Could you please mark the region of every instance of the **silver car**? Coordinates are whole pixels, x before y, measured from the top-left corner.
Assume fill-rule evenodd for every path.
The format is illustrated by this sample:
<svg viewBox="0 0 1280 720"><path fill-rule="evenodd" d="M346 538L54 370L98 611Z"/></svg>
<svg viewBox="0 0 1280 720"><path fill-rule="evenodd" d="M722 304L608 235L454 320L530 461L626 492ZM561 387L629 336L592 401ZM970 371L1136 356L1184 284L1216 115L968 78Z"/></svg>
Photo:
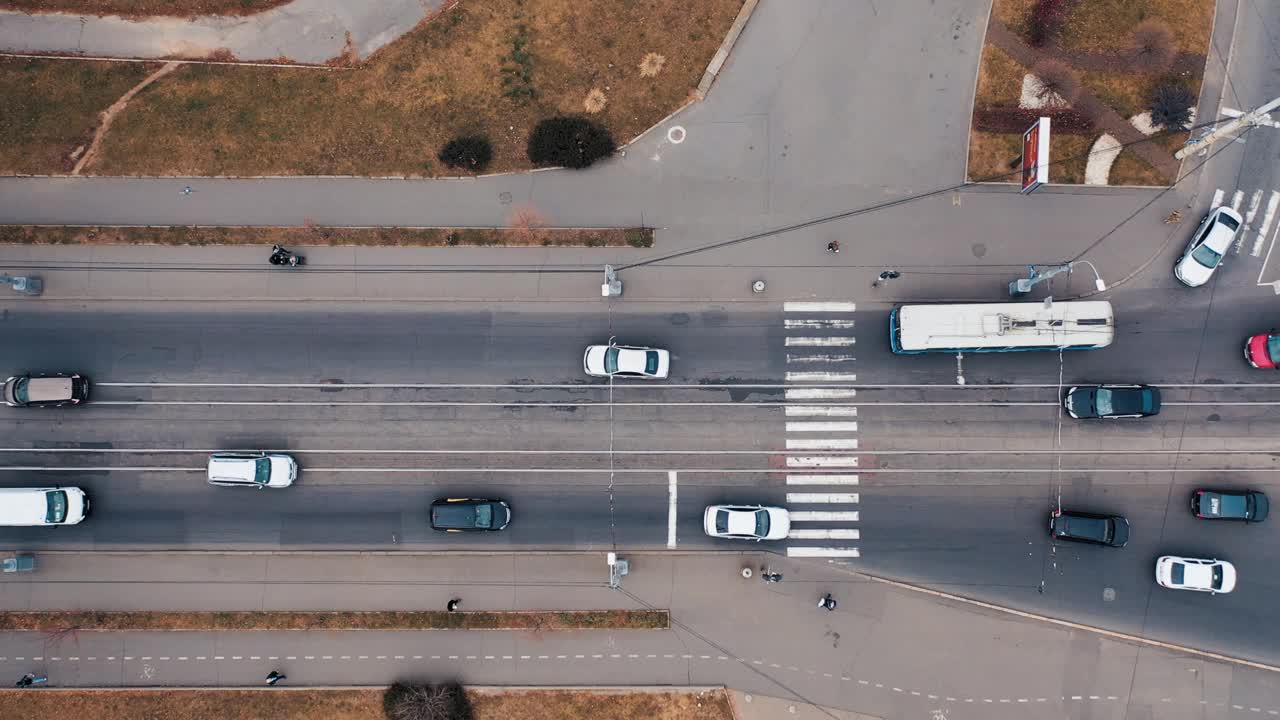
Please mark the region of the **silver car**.
<svg viewBox="0 0 1280 720"><path fill-rule="evenodd" d="M1183 253L1174 266L1174 275L1181 282L1190 287L1198 287L1207 283L1235 239L1243 223L1243 218L1229 206L1220 206L1210 211L1202 221L1191 238Z"/></svg>
<svg viewBox="0 0 1280 720"><path fill-rule="evenodd" d="M252 487L257 489L289 487L297 477L298 465L291 456L284 454L270 454L263 452L223 452L211 455L208 462L207 475L208 482L213 485L236 487Z"/></svg>

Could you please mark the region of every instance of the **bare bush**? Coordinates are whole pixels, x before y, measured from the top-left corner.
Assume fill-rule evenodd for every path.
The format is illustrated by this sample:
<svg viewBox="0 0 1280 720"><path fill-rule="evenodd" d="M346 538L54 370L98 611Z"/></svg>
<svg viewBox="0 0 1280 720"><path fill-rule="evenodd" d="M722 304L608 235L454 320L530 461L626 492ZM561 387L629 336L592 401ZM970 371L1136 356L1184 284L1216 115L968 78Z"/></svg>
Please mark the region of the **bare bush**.
<svg viewBox="0 0 1280 720"><path fill-rule="evenodd" d="M1036 64L1032 70L1032 74L1040 81L1041 85L1038 95L1040 100L1050 107L1070 106L1079 95L1081 88L1081 82L1077 74L1069 65L1057 60L1045 60Z"/></svg>
<svg viewBox="0 0 1280 720"><path fill-rule="evenodd" d="M456 683L434 685L410 683L394 683L384 694L384 711L388 720L472 720L472 710L464 689Z"/></svg>
<svg viewBox="0 0 1280 720"><path fill-rule="evenodd" d="M1028 23L1029 42L1036 47L1043 47L1050 44L1059 35L1066 24L1068 12L1076 0L1037 0L1036 5L1032 8Z"/></svg>
<svg viewBox="0 0 1280 720"><path fill-rule="evenodd" d="M1134 31L1129 52L1129 59L1134 69L1150 73L1165 72L1172 64L1177 54L1177 44L1171 29L1163 22L1154 18L1141 22Z"/></svg>

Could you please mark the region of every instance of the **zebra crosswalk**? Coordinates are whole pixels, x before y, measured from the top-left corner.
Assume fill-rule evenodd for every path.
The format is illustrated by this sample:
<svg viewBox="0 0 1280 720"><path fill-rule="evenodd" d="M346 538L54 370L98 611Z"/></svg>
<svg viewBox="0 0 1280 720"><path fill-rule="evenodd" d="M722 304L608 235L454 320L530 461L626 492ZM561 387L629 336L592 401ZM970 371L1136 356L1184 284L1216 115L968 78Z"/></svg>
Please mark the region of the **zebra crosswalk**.
<svg viewBox="0 0 1280 720"><path fill-rule="evenodd" d="M849 543L860 539L860 529L851 526L859 521L858 500L858 456L849 453L858 449L856 389L839 385L856 382L854 302L790 302L783 305L787 369L785 396L786 499L792 524L786 553L792 557L827 558L835 562L859 557L858 545Z"/></svg>

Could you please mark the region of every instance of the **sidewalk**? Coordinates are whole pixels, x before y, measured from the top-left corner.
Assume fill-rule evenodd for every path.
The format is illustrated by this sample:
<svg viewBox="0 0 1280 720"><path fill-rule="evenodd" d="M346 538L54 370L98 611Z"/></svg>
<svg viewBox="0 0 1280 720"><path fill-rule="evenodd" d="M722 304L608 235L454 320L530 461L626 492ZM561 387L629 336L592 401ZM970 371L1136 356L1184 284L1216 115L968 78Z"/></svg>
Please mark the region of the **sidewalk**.
<svg viewBox="0 0 1280 720"><path fill-rule="evenodd" d="M267 670L277 668L302 685L379 685L401 676L455 677L471 685L724 685L746 693L735 700L744 720L819 712L811 704L877 718L935 717L989 719L1082 715L1226 718L1234 706L1280 712L1280 694L1271 675L983 611L848 575L823 564L801 564L763 555L634 554L621 590L608 590L604 553L544 555L236 554L40 554L35 575L0 577L0 606L6 609L79 608L331 609L442 608L448 597L462 597L464 609L670 608L672 630L524 633L511 631L156 633L0 633L0 672L48 674L53 686L245 686L258 684ZM785 575L777 586L741 578L740 568L767 566ZM830 591L840 604L836 612L816 610L813 598Z"/></svg>
<svg viewBox="0 0 1280 720"><path fill-rule="evenodd" d="M348 45L363 59L417 25L423 18L439 10L448 0L363 0L354 3L341 0L295 0L287 5L248 16L204 16L192 18L155 18L142 20L67 14L31 14L0 10L0 50L23 53L80 54L102 57L148 58L188 57L203 58L225 50L241 61L268 61L286 58L291 62L321 64L348 51Z"/></svg>

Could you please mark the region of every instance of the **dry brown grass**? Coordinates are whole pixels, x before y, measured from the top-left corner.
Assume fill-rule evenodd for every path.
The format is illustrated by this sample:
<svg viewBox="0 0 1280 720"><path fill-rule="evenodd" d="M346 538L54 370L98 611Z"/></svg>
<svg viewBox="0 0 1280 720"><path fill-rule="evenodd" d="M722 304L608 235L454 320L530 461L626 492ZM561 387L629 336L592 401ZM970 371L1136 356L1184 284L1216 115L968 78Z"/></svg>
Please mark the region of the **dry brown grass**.
<svg viewBox="0 0 1280 720"><path fill-rule="evenodd" d="M289 0L0 0L0 9L15 10L26 12L63 12L94 15L119 15L127 17L167 16L189 17L199 15L245 15L259 12L293 1Z"/></svg>
<svg viewBox="0 0 1280 720"><path fill-rule="evenodd" d="M384 720L381 690L319 690L278 688L271 691L215 690L161 690L0 692L0 717L36 720L214 720ZM581 691L534 691L506 692L468 691L475 720L733 720L727 696L723 691L703 693L612 693Z"/></svg>
<svg viewBox="0 0 1280 720"><path fill-rule="evenodd" d="M501 246L652 247L654 232L650 228L610 229L567 229L526 226L496 229L404 228L336 228L311 225L300 227L137 227L95 226L89 227L0 225L0 244L181 245L199 245L372 246Z"/></svg>
<svg viewBox="0 0 1280 720"><path fill-rule="evenodd" d="M584 629L664 629L669 627L668 612L660 610L602 610L590 611L471 612L421 611L283 611L177 612L155 611L107 612L86 611L0 612L0 631L39 631L43 632L172 630L193 631L254 630L383 630L488 629L546 631Z"/></svg>
<svg viewBox="0 0 1280 720"><path fill-rule="evenodd" d="M161 64L90 62L58 63L54 61L0 58L0 145L0 174L68 173L74 165L71 155L76 148L89 146L100 113Z"/></svg>
<svg viewBox="0 0 1280 720"><path fill-rule="evenodd" d="M1133 33L1144 21L1164 23L1170 30L1180 52L1207 55L1214 5L1214 0L1078 0L1058 40L1065 50L1092 53L1126 53L1132 50ZM1161 79L1159 74L1117 71L1080 71L1081 86L1126 119L1146 110L1152 86ZM989 43L984 49L979 72L976 104L980 106L1017 104L1025 69ZM972 132L968 174L974 180L1006 172L1007 154L1020 155L1020 136ZM1096 136L1053 135L1051 181L1057 183L1083 182L1083 171L1090 145ZM1164 177L1131 152L1123 152L1112 169L1112 183L1166 185L1174 179ZM1026 19L1036 0L994 0L992 16L1025 38ZM1173 149L1179 148L1184 135L1177 138L1159 138L1153 141ZM1198 69L1189 79L1198 93L1202 71Z"/></svg>
<svg viewBox="0 0 1280 720"><path fill-rule="evenodd" d="M619 141L628 141L687 101L743 0L709 0L692 4L677 0L467 0L386 47L359 68L350 71L189 65L148 88L117 119L96 162L85 167L85 174L209 175L330 174L431 176L458 174L434 159L442 145L460 134L484 134L493 142L494 159L487 172L528 169L525 140L534 123L552 115L583 112L583 102L593 88L605 89L609 102L594 118L605 125ZM91 87L100 110L116 98L95 88L117 70L76 62L26 61L65 97ZM16 144L8 133L0 133L0 158L26 172L58 172L66 168L58 159L66 144ZM0 96L0 103L18 106L15 122L29 127L52 115L48 101L38 98L39 113L18 99L14 63L0 64L0 87L13 90ZM637 69L651 52L665 57L661 72L646 78ZM502 69L528 67L529 83L504 84L504 78L523 75ZM87 135L93 120L81 113L77 136ZM510 88L532 88L533 98L508 95ZM512 44L517 36L527 43L519 53Z"/></svg>
<svg viewBox="0 0 1280 720"><path fill-rule="evenodd" d="M1020 158L1022 151L1022 140L1020 135L987 132L972 130L970 136L968 171L968 180L975 182L999 182L1016 183L1020 181L1017 166L1011 168L1009 163Z"/></svg>

